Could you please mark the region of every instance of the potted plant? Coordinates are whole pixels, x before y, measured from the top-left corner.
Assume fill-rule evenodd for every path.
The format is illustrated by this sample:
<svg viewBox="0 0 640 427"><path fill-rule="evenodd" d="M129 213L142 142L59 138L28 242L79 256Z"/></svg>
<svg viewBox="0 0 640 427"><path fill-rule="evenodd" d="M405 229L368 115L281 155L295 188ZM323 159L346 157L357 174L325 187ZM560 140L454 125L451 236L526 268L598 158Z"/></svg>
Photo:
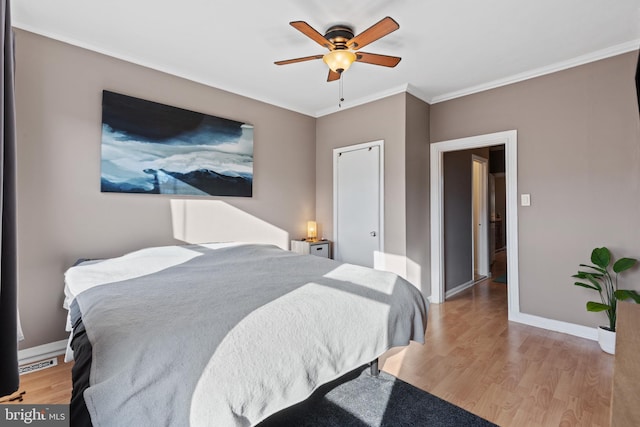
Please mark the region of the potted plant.
<svg viewBox="0 0 640 427"><path fill-rule="evenodd" d="M615 350L615 332L618 301L630 299L640 304L640 295L637 291L618 289L618 275L636 265L637 260L632 258L620 258L610 267L612 260L610 251L605 247L592 249L591 262L595 265L580 264L580 267L585 267L590 270L584 271L580 270L572 277L584 280L580 282L574 282L574 285L594 290L600 294L600 302L590 301L586 303L586 309L591 312L606 312L609 322L609 326L599 326L598 331L598 341L603 351L614 354Z"/></svg>

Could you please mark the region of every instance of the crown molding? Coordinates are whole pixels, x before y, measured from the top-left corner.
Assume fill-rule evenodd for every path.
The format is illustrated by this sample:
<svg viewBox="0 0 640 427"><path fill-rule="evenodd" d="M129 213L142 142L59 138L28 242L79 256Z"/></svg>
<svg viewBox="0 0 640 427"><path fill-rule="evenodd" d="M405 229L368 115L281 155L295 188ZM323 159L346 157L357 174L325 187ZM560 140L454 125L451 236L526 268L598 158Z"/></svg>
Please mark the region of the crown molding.
<svg viewBox="0 0 640 427"><path fill-rule="evenodd" d="M407 92L408 84L403 84L398 86L378 92L359 98L342 103L342 107L334 106L317 111L314 117L318 118L324 116L358 106L362 105L401 93Z"/></svg>
<svg viewBox="0 0 640 427"><path fill-rule="evenodd" d="M149 61L142 61L138 58L129 56L69 37L47 31L19 22L13 21L12 27L35 34L60 42L120 60L167 74L230 93L291 111L308 116L315 117L312 111L305 111L269 98L258 98L254 95L247 92L241 88L221 84L217 82L201 78L191 74L177 71L169 67Z"/></svg>
<svg viewBox="0 0 640 427"><path fill-rule="evenodd" d="M243 88L231 87L190 74L173 70L161 64L145 61L87 43L76 39L40 29L14 20L13 27L49 38L58 41L154 70L201 84L301 114L317 118L371 102L400 93L407 92L429 104L435 104L538 77L633 51L640 49L640 39L630 41L564 61L478 85L430 97L411 84L407 83L343 103L342 108L337 105L316 111L306 111L276 100L262 97L257 99L254 94L247 93Z"/></svg>
<svg viewBox="0 0 640 427"><path fill-rule="evenodd" d="M638 50L640 46L640 38L604 49L546 66L478 85L432 97L427 103L434 104L450 100L477 93L515 83L538 77L564 70L611 57Z"/></svg>

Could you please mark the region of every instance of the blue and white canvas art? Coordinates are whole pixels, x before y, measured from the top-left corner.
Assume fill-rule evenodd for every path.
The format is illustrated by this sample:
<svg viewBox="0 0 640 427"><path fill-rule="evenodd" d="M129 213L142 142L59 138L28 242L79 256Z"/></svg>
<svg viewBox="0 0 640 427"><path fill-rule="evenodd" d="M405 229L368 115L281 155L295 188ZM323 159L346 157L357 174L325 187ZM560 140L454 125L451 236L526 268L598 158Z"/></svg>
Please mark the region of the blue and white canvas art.
<svg viewBox="0 0 640 427"><path fill-rule="evenodd" d="M101 192L229 196L251 197L253 177L253 129L252 125L123 95L104 90L102 102L102 133Z"/></svg>

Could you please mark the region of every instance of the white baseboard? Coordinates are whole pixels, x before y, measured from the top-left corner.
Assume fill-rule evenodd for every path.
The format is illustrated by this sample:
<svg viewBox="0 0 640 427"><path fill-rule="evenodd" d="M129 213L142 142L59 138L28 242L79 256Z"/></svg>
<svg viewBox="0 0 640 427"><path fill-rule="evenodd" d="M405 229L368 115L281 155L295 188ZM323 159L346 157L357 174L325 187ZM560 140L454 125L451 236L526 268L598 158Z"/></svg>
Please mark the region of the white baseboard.
<svg viewBox="0 0 640 427"><path fill-rule="evenodd" d="M557 332L564 333L578 337L596 341L598 340L598 332L596 328L570 323L519 312L511 315L508 321L511 321ZM468 283L459 286L451 290L446 292L446 298L462 291L473 285L473 283ZM429 303L433 303L430 295L428 298Z"/></svg>
<svg viewBox="0 0 640 427"><path fill-rule="evenodd" d="M476 283L472 280L470 281L457 286L456 287L445 292L445 299L453 296L473 286Z"/></svg>
<svg viewBox="0 0 640 427"><path fill-rule="evenodd" d="M22 365L45 359L65 354L68 340L66 339L42 345L21 350L18 351L18 361L19 365Z"/></svg>
<svg viewBox="0 0 640 427"><path fill-rule="evenodd" d="M552 331L564 333L575 336L592 340L597 341L598 337L597 328L594 328L556 320L541 317L523 313L515 313L508 320Z"/></svg>

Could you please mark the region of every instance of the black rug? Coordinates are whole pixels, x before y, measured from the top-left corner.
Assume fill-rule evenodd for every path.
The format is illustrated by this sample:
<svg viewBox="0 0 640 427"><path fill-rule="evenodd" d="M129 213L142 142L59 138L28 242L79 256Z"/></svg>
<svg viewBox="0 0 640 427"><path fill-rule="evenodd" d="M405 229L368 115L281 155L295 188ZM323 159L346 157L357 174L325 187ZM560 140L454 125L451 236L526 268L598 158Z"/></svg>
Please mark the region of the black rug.
<svg viewBox="0 0 640 427"><path fill-rule="evenodd" d="M364 367L344 377L320 388L308 400L274 415L263 422L258 427L384 427L415 426L456 427L473 426L496 426L484 419L383 372L377 378L370 376L368 369Z"/></svg>

